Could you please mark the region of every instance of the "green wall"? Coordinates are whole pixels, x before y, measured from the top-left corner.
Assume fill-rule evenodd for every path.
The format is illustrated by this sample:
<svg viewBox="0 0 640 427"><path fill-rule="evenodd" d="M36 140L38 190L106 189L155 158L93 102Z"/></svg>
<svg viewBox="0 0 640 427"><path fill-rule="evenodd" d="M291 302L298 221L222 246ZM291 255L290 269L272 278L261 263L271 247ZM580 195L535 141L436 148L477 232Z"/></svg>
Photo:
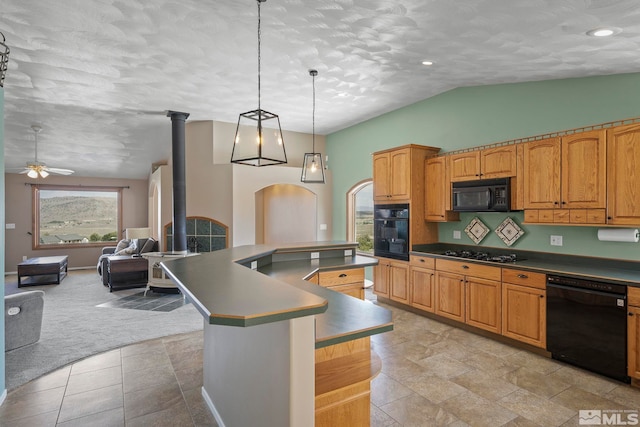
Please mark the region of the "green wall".
<svg viewBox="0 0 640 427"><path fill-rule="evenodd" d="M640 97L636 96L640 83L640 73L608 76L458 88L375 118L327 136L328 163L333 175L333 238L344 239L346 235L346 193L356 182L372 177L372 152L409 143L440 147L443 152L623 119L640 116ZM493 230L480 245L506 248L493 232L496 226L509 215L527 232L513 247L519 249L632 259L640 259L640 244L601 242L596 239L597 227L522 226L522 213L478 215ZM463 240L452 240L453 230L462 230L475 215L462 215L460 223L440 224L440 241L473 244L462 232ZM550 234L563 235L564 244L561 248L548 245Z"/></svg>

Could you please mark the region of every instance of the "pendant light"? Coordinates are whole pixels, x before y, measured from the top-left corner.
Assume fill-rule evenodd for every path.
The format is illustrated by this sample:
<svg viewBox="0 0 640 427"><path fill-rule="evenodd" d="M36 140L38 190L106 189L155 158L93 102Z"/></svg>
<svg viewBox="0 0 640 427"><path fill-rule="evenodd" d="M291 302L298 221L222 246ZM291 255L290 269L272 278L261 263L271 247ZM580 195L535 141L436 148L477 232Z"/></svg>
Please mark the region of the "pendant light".
<svg viewBox="0 0 640 427"><path fill-rule="evenodd" d="M239 114L238 123L232 152L231 163L236 163L260 167L287 163L287 159L278 115L262 110L260 101L261 79L261 20L260 5L267 0L257 0L258 8L258 109ZM266 127L264 122L268 122Z"/></svg>
<svg viewBox="0 0 640 427"><path fill-rule="evenodd" d="M325 183L324 167L322 161L322 153L315 153L315 78L318 74L318 70L311 69L308 73L312 76L313 88L313 98L312 121L312 153L305 153L301 178L301 181L305 183Z"/></svg>

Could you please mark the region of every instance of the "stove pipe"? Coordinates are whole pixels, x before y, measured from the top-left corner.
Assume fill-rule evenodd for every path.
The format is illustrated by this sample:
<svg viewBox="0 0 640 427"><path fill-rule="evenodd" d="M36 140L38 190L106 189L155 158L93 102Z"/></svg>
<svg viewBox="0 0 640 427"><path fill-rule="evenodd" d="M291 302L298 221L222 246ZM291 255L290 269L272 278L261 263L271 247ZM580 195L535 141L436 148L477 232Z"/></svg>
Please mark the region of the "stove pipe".
<svg viewBox="0 0 640 427"><path fill-rule="evenodd" d="M168 111L166 116L171 117L172 127L172 158L173 180L173 246L172 250L174 254L178 254L187 255L186 223L186 181L185 172L186 168L185 161L185 121L189 117L189 113L172 111Z"/></svg>

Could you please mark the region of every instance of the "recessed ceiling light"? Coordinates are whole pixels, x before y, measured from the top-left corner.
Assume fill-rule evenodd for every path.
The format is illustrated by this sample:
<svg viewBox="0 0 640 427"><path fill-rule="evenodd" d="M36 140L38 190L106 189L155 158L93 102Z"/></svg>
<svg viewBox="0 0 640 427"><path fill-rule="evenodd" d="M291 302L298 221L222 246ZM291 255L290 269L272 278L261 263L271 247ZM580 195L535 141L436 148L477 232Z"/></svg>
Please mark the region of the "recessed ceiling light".
<svg viewBox="0 0 640 427"><path fill-rule="evenodd" d="M600 27L602 28L598 28L587 31L586 34L590 36L597 37L605 37L614 35L619 34L622 30L622 29L615 27Z"/></svg>
<svg viewBox="0 0 640 427"><path fill-rule="evenodd" d="M425 60L426 61L422 61L422 64L426 66L428 66L433 65L433 61Z"/></svg>

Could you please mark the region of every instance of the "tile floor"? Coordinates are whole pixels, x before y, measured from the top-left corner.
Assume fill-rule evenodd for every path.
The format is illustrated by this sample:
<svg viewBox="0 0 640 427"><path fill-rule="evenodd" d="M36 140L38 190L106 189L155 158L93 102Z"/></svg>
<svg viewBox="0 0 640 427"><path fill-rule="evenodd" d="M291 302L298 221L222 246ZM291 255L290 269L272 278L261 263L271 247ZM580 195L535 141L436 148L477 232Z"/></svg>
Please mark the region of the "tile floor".
<svg viewBox="0 0 640 427"><path fill-rule="evenodd" d="M640 390L618 382L392 307L394 315L394 331L372 337L373 347L383 360L382 371L372 383L371 426L542 426L578 426L578 410L640 411ZM0 426L216 426L215 421L209 413L200 394L202 379L202 332L194 332L138 343L83 360L33 381L11 392L0 409ZM619 412L624 418L630 412Z"/></svg>

